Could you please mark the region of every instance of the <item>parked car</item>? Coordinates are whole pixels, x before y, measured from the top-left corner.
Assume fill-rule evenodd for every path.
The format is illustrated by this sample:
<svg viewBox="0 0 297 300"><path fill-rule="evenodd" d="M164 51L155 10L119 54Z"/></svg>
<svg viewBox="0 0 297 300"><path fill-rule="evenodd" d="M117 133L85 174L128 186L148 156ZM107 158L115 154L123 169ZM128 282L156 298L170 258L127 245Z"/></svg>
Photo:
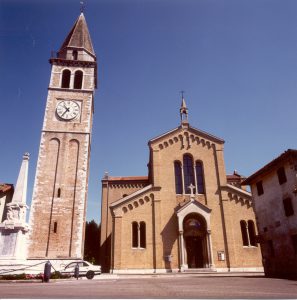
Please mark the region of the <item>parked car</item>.
<svg viewBox="0 0 297 300"><path fill-rule="evenodd" d="M62 274L67 274L73 276L74 276L75 268L78 264L79 268L79 276L86 276L88 280L89 279L93 279L94 275L98 275L101 274L101 266L97 265L94 265L86 261L74 261L72 262L65 266L66 267L59 272Z"/></svg>

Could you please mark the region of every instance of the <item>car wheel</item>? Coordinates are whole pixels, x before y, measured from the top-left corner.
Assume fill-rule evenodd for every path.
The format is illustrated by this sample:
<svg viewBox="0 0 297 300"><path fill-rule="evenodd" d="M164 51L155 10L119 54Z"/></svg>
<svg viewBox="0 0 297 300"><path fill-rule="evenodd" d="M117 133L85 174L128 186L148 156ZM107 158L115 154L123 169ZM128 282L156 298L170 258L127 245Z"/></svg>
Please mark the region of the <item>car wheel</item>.
<svg viewBox="0 0 297 300"><path fill-rule="evenodd" d="M92 280L95 274L94 271L88 271L86 274L87 279L91 280L91 278Z"/></svg>

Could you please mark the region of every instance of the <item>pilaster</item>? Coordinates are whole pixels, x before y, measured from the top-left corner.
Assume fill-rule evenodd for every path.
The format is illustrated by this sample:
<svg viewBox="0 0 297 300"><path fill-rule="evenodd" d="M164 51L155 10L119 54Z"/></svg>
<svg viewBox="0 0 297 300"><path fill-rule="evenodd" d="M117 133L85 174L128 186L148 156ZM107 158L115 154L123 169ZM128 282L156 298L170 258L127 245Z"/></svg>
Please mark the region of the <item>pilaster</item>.
<svg viewBox="0 0 297 300"><path fill-rule="evenodd" d="M162 223L161 222L161 200L159 197L158 193L155 193L155 196L153 200L153 220L154 240L153 244L154 248L153 255L153 263L154 269L160 269L164 268L163 252L161 234L160 235Z"/></svg>
<svg viewBox="0 0 297 300"><path fill-rule="evenodd" d="M114 224L113 237L113 243L114 243L113 247L114 251L113 256L113 268L114 270L118 270L121 269L121 256L122 248L122 216L120 215L116 215L113 219Z"/></svg>

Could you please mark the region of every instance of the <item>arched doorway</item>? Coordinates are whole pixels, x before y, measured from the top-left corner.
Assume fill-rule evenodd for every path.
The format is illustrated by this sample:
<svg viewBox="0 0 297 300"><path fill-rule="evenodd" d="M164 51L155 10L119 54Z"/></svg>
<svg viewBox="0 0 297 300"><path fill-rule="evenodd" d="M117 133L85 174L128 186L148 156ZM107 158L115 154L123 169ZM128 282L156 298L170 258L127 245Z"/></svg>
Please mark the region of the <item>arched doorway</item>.
<svg viewBox="0 0 297 300"><path fill-rule="evenodd" d="M186 216L183 222L184 242L185 240L186 257L188 268L205 268L208 264L208 259L207 248L206 235L207 231L205 219L200 215L196 213L191 213Z"/></svg>

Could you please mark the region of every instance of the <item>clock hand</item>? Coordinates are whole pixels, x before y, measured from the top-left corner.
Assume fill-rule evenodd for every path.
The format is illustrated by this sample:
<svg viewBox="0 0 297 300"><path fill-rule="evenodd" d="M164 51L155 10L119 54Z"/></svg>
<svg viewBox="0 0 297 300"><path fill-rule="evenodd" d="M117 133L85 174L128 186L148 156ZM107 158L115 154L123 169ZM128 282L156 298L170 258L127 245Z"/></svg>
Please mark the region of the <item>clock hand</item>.
<svg viewBox="0 0 297 300"><path fill-rule="evenodd" d="M66 110L68 113L70 108L68 107L65 106L67 105L63 104L65 109L66 109Z"/></svg>
<svg viewBox="0 0 297 300"><path fill-rule="evenodd" d="M69 108L64 107L67 109L64 111L64 113L60 116L62 117L65 113L69 112Z"/></svg>

